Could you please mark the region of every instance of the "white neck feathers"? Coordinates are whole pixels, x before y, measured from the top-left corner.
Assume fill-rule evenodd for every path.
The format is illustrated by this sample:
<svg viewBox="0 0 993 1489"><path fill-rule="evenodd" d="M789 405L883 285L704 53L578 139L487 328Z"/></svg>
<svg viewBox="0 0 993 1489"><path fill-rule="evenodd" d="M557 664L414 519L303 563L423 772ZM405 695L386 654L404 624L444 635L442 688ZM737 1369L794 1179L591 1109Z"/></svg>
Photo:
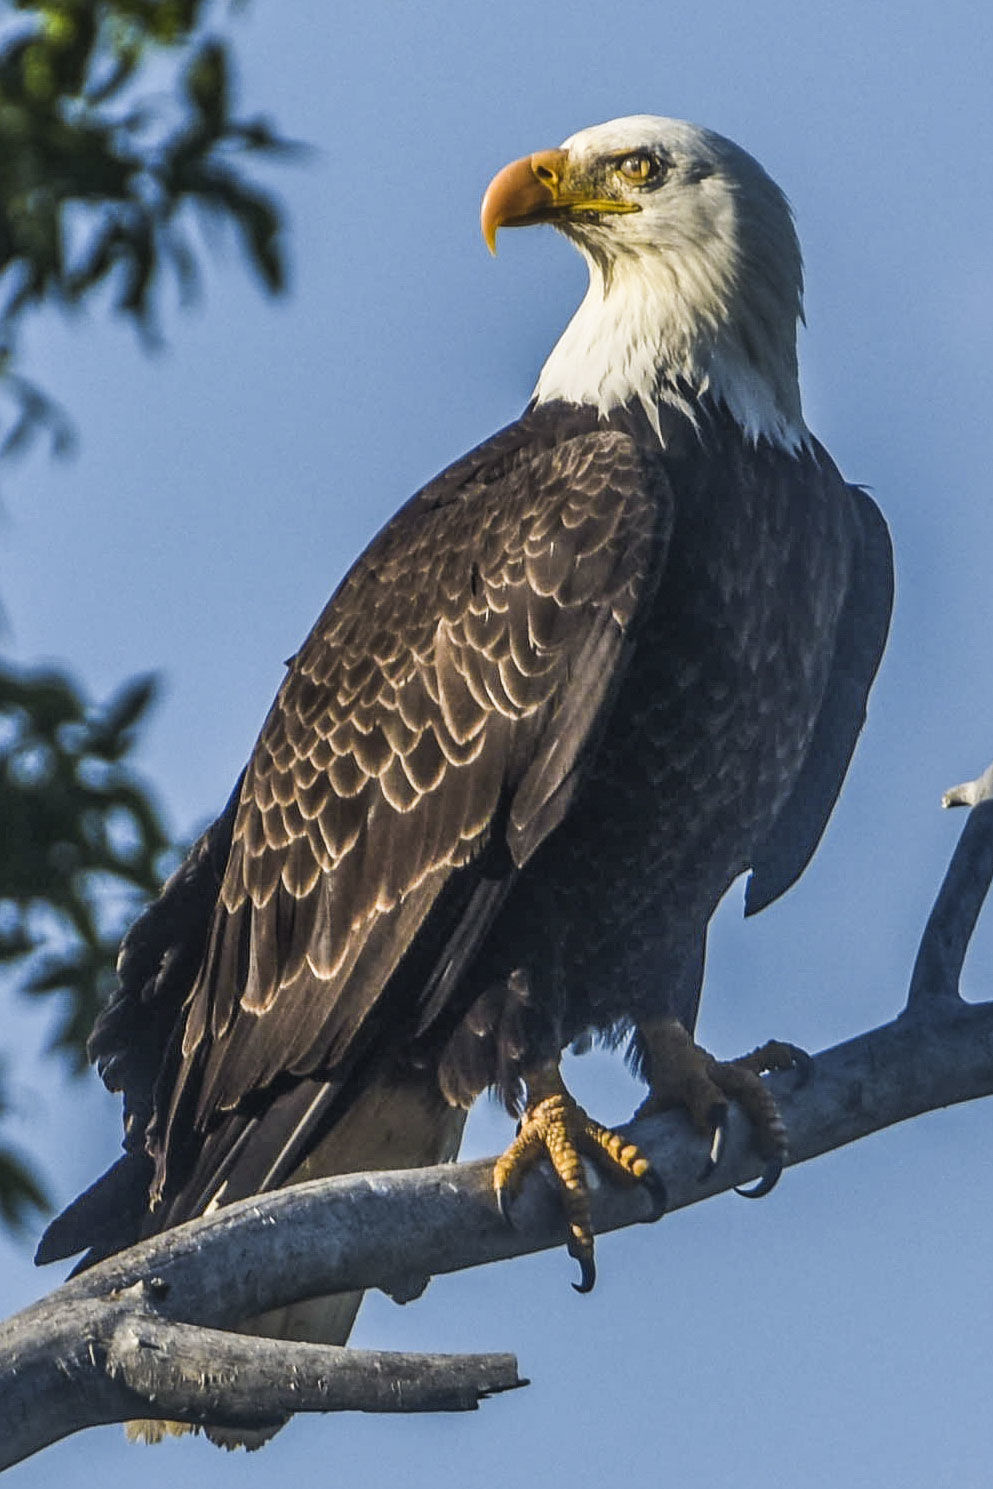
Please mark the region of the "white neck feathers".
<svg viewBox="0 0 993 1489"><path fill-rule="evenodd" d="M686 283L685 266L625 257L605 270L589 255L590 283L586 296L543 367L534 394L538 403L560 400L575 404L593 404L602 415L631 402L639 402L657 428L659 403L677 406L692 417L696 400L706 394L726 408L752 442L764 439L795 453L810 439L802 418L795 351L795 325L751 316L728 317L718 294L698 295L710 286Z"/></svg>

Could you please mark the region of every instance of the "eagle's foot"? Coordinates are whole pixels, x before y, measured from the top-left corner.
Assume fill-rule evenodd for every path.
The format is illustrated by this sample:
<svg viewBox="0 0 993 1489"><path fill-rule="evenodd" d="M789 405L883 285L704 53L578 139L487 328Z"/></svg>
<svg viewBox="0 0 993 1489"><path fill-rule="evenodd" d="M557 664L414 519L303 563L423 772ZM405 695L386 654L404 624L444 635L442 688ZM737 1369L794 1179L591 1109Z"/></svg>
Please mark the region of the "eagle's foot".
<svg viewBox="0 0 993 1489"><path fill-rule="evenodd" d="M596 1278L590 1196L583 1165L583 1156L597 1160L610 1176L627 1183L641 1181L650 1186L660 1215L665 1209L664 1190L648 1160L633 1143L592 1120L567 1092L556 1064L532 1073L527 1080L527 1104L514 1141L494 1165L493 1185L501 1213L509 1220L509 1202L518 1191L525 1174L547 1155L560 1185L569 1232L568 1251L580 1264L581 1282L573 1287L582 1294L592 1290Z"/></svg>
<svg viewBox="0 0 993 1489"><path fill-rule="evenodd" d="M788 1155L787 1133L776 1102L761 1076L772 1070L796 1070L802 1083L809 1077L810 1057L797 1047L781 1041L770 1041L737 1061L721 1062L697 1045L677 1020L666 1020L641 1029L648 1057L650 1094L637 1115L685 1106L696 1129L709 1140L708 1157L700 1178L708 1178L719 1163L724 1145L729 1101L737 1101L752 1125L753 1142L764 1162L763 1173L752 1189L736 1189L743 1197L758 1198L769 1193L778 1181Z"/></svg>

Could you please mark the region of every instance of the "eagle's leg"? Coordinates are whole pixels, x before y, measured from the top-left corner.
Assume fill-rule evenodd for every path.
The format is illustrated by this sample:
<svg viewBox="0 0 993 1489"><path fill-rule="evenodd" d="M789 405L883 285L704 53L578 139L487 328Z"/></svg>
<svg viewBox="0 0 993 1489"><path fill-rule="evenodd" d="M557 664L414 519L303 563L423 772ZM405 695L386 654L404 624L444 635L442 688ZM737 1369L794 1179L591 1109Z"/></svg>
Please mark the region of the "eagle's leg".
<svg viewBox="0 0 993 1489"><path fill-rule="evenodd" d="M794 1069L805 1079L810 1066L810 1058L799 1047L773 1040L735 1061L721 1062L697 1045L679 1020L667 1019L642 1024L639 1029L650 1093L637 1115L685 1106L696 1129L709 1140L710 1149L703 1177L710 1175L719 1160L723 1146L729 1100L737 1100L753 1127L753 1141L765 1164L762 1175L753 1189L737 1191L754 1199L770 1192L778 1180L788 1156L787 1133L777 1105L761 1075L769 1071Z"/></svg>
<svg viewBox="0 0 993 1489"><path fill-rule="evenodd" d="M561 1189L569 1231L568 1252L580 1263L581 1283L572 1285L581 1293L590 1292L595 1282L594 1245L589 1191L583 1167L583 1156L597 1160L611 1176L626 1182L644 1181L654 1187L660 1215L664 1210L664 1191L648 1160L632 1142L593 1121L566 1090L556 1061L528 1073L525 1078L527 1100L516 1138L494 1166L493 1185L501 1212L507 1217L509 1201L516 1193L526 1172L545 1156L551 1161Z"/></svg>

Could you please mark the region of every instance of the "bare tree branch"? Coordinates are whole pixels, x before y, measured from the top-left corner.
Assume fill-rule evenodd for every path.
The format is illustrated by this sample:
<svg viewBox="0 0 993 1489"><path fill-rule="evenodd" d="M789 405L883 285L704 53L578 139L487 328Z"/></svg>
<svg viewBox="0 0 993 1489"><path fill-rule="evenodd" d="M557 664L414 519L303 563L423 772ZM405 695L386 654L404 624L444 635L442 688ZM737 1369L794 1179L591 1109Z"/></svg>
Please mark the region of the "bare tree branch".
<svg viewBox="0 0 993 1489"><path fill-rule="evenodd" d="M993 877L993 764L981 777L944 793L943 806L973 805L923 934L911 979L907 1009L916 1012L947 1000L953 1002L959 998L959 982L968 945Z"/></svg>
<svg viewBox="0 0 993 1489"><path fill-rule="evenodd" d="M514 1226L503 1223L491 1193L492 1161L316 1181L236 1203L160 1235L87 1271L12 1319L0 1337L0 1468L86 1426L141 1417L257 1427L297 1410L455 1410L471 1408L485 1395L521 1384L511 1356L410 1356L276 1342L231 1332L246 1318L306 1297L377 1286L399 1298L414 1297L430 1276L563 1244L565 1228L553 1182L530 1182L514 1207ZM769 1077L791 1136L791 1163L798 1163L929 1110L993 1094L993 1003L967 1005L957 994L964 953L993 874L993 801L981 801L971 813L924 934L905 1011L895 1021L818 1055L802 1087L791 1074ZM721 1166L704 1180L704 1145L679 1114L643 1119L627 1129L666 1180L669 1209L682 1208L755 1177L762 1164L750 1147L747 1122L733 1111ZM655 1218L645 1187L615 1188L593 1177L593 1221L598 1233Z"/></svg>
<svg viewBox="0 0 993 1489"><path fill-rule="evenodd" d="M259 1400L264 1400L275 1423L295 1412L356 1410L382 1413L474 1410L482 1396L521 1385L514 1357L506 1354L453 1356L350 1349L247 1336L155 1319L130 1317L115 1330L107 1360L108 1375L119 1378L145 1402L153 1399L169 1419L237 1426L259 1426Z"/></svg>
<svg viewBox="0 0 993 1489"><path fill-rule="evenodd" d="M143 1418L238 1428L275 1426L295 1412L357 1410L380 1412L458 1411L475 1409L484 1396L522 1385L513 1355L437 1355L364 1350L272 1340L190 1324L165 1316L169 1285L155 1276L121 1288L99 1289L92 1297L67 1296L68 1285L8 1322L0 1339L0 1469L9 1467L49 1444L85 1427ZM270 1227L272 1221L259 1215L257 1222Z"/></svg>

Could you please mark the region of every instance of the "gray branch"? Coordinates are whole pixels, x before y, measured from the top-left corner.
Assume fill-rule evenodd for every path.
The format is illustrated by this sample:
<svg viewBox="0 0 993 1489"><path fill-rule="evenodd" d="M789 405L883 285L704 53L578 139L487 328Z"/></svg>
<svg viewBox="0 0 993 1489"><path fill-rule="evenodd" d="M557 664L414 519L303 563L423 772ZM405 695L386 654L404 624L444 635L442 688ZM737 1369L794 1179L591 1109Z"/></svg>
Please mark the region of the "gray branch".
<svg viewBox="0 0 993 1489"><path fill-rule="evenodd" d="M354 1410L382 1412L457 1411L475 1409L482 1396L520 1385L514 1356L501 1354L453 1356L363 1350L254 1337L158 1319L137 1309L116 1326L107 1355L107 1372L145 1403L153 1401L164 1418L195 1423L208 1422L229 1427L260 1425L259 1401L264 1401L271 1421L277 1425L294 1412Z"/></svg>
<svg viewBox="0 0 993 1489"><path fill-rule="evenodd" d="M377 1287L397 1297L414 1297L428 1277L563 1244L566 1231L551 1177L529 1181L507 1226L496 1209L491 1186L492 1159L472 1163L315 1181L236 1203L151 1239L94 1267L9 1321L0 1335L0 1469L84 1427L139 1417L256 1428L297 1411L404 1411L473 1409L482 1397L520 1385L515 1359L506 1355L441 1356L397 1354L267 1340L234 1332L241 1320L310 1296ZM906 1009L896 1020L818 1055L803 1086L791 1074L768 1077L790 1132L791 1163L799 1163L927 1111L993 1094L993 1003L967 1005L957 989L965 951L993 873L993 805L978 794L954 799L975 802L922 939ZM740 1112L732 1112L721 1166L704 1179L705 1146L679 1114L646 1118L627 1128L665 1180L670 1211L754 1179L761 1167ZM656 1218L646 1189L603 1184L592 1172L594 1227L599 1233Z"/></svg>

